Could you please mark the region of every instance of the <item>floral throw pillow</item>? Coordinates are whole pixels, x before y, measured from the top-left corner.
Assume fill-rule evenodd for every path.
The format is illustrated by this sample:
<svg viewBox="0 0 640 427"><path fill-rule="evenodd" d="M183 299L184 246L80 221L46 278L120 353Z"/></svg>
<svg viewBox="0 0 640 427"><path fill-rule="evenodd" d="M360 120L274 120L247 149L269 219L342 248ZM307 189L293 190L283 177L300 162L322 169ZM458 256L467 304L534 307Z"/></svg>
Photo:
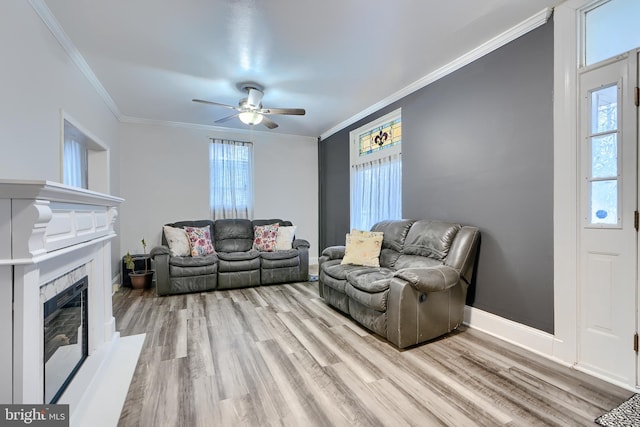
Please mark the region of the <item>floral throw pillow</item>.
<svg viewBox="0 0 640 427"><path fill-rule="evenodd" d="M254 248L260 251L267 252L272 252L276 250L276 246L278 230L279 224L275 223L276 224L272 224L260 226L254 226Z"/></svg>
<svg viewBox="0 0 640 427"><path fill-rule="evenodd" d="M195 257L198 256L202 256L215 253L211 238L211 233L209 225L205 227L185 227L184 229L189 240L191 256Z"/></svg>

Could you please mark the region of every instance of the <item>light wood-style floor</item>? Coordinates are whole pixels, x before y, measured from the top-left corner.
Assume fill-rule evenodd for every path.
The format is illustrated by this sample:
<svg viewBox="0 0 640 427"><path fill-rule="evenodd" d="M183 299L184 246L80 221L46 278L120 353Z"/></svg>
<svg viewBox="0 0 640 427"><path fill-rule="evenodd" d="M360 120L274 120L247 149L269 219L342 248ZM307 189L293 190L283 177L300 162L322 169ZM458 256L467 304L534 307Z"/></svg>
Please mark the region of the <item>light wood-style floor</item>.
<svg viewBox="0 0 640 427"><path fill-rule="evenodd" d="M632 393L568 368L561 366L475 330L464 328L441 339L404 351L400 351L327 306L318 296L316 283L291 284L165 297L156 297L154 290L143 291L123 289L114 296L114 311L120 335L146 333L146 339L119 422L119 426L401 426L539 426L543 425L574 426L592 425L595 418L630 397Z"/></svg>

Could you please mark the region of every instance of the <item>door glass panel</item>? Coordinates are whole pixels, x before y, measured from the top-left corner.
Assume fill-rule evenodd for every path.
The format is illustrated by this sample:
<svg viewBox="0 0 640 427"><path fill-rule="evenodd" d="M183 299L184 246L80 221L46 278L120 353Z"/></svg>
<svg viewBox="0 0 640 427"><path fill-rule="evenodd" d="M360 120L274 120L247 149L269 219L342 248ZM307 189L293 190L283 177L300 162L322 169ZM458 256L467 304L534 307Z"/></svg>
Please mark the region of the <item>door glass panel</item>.
<svg viewBox="0 0 640 427"><path fill-rule="evenodd" d="M637 18L640 14L640 0L611 0L587 12L585 19L585 57L586 65L590 65L617 55L640 46L640 33L637 29Z"/></svg>
<svg viewBox="0 0 640 427"><path fill-rule="evenodd" d="M589 176L587 177L590 187L590 214L589 218L592 225L618 225L620 164L618 141L618 100L619 92L617 84L611 84L597 89L590 92L590 123L588 127L590 131L588 137L591 158Z"/></svg>
<svg viewBox="0 0 640 427"><path fill-rule="evenodd" d="M615 85L592 92L592 132L593 134L616 130L618 126L617 121L618 116L617 105L617 85Z"/></svg>
<svg viewBox="0 0 640 427"><path fill-rule="evenodd" d="M597 178L616 177L617 175L618 164L617 149L617 134L615 133L594 137L592 139L592 177Z"/></svg>
<svg viewBox="0 0 640 427"><path fill-rule="evenodd" d="M614 225L618 223L618 184L617 180L607 180L605 181L595 181L591 183L591 224L597 224Z"/></svg>

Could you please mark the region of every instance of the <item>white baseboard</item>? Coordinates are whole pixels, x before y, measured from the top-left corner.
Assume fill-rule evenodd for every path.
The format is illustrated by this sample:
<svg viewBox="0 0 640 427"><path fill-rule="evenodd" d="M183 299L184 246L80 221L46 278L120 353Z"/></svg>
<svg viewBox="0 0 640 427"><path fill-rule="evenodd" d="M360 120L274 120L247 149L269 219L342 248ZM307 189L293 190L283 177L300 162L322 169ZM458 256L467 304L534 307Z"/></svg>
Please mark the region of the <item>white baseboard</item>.
<svg viewBox="0 0 640 427"><path fill-rule="evenodd" d="M539 330L504 318L470 306L465 306L464 317L464 324L471 328L479 330L493 336L550 359L567 366L571 365L554 357L553 353L554 335Z"/></svg>

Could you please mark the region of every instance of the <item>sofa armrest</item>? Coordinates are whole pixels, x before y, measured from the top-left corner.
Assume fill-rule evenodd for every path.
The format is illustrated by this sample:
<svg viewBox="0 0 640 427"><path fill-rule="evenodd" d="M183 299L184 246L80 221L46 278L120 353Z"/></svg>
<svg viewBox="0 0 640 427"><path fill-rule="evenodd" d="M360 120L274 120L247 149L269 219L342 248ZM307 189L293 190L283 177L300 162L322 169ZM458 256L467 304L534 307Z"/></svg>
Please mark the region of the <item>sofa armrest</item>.
<svg viewBox="0 0 640 427"><path fill-rule="evenodd" d="M340 259L344 258L345 252L345 246L332 246L325 248L322 253L322 256L326 256L329 259Z"/></svg>
<svg viewBox="0 0 640 427"><path fill-rule="evenodd" d="M393 276L402 279L408 282L412 287L421 292L426 293L443 291L456 285L460 279L459 271L449 266L441 265L442 266L418 268L407 268L399 270Z"/></svg>
<svg viewBox="0 0 640 427"><path fill-rule="evenodd" d="M150 252L150 258L154 258L158 255L171 255L170 249L166 246L157 246L159 247L154 247Z"/></svg>
<svg viewBox="0 0 640 427"><path fill-rule="evenodd" d="M150 255L154 261L155 266L156 286L156 293L160 296L170 294L169 265L170 251L168 247L164 246L158 246L160 247L155 247L151 250Z"/></svg>
<svg viewBox="0 0 640 427"><path fill-rule="evenodd" d="M292 244L292 248L294 249L298 249L302 247L310 248L310 242L304 239L295 239Z"/></svg>

